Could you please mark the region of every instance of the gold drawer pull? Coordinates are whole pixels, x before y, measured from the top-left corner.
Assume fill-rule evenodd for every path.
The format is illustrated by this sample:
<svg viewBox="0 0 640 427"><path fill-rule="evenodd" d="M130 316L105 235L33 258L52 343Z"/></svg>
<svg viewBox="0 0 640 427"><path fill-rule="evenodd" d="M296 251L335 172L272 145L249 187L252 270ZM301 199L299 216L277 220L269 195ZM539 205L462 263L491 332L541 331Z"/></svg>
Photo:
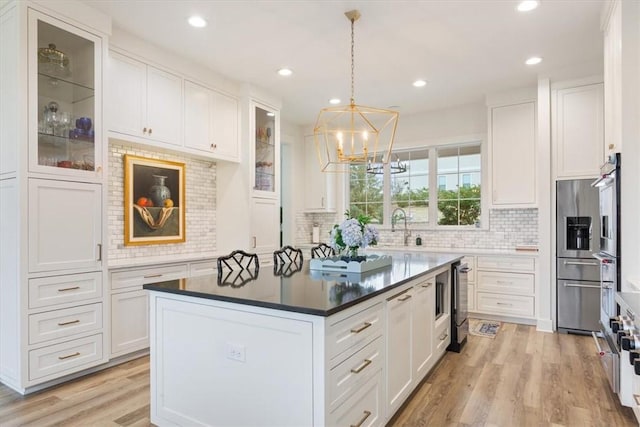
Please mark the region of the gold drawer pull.
<svg viewBox="0 0 640 427"><path fill-rule="evenodd" d="M64 322L59 322L58 324L59 326L63 326L78 323L80 323L80 320L76 319L76 320Z"/></svg>
<svg viewBox="0 0 640 427"><path fill-rule="evenodd" d="M432 286L433 284L432 282L428 282L425 286L425 284L421 284L421 287L426 288L428 288Z"/></svg>
<svg viewBox="0 0 640 427"><path fill-rule="evenodd" d="M443 341L449 336L447 335L449 334L445 333L438 338L442 341Z"/></svg>
<svg viewBox="0 0 640 427"><path fill-rule="evenodd" d="M364 411L364 415L360 421L357 424L353 424L349 427L361 427L369 416L372 414L370 411Z"/></svg>
<svg viewBox="0 0 640 427"><path fill-rule="evenodd" d="M371 361L373 360L365 359L363 363L358 367L350 370L353 373L357 374L359 373L373 362Z"/></svg>
<svg viewBox="0 0 640 427"><path fill-rule="evenodd" d="M496 302L496 305L511 306L514 304L508 303Z"/></svg>
<svg viewBox="0 0 640 427"><path fill-rule="evenodd" d="M358 328L351 329L350 332L355 334L359 333L373 325L369 322L365 322L363 325Z"/></svg>
<svg viewBox="0 0 640 427"><path fill-rule="evenodd" d="M73 287L58 289L58 292L62 292L74 290L80 289L80 287L79 286L75 286Z"/></svg>
<svg viewBox="0 0 640 427"><path fill-rule="evenodd" d="M636 403L636 405L639 405L640 407L640 395L633 394L634 399Z"/></svg>
<svg viewBox="0 0 640 427"><path fill-rule="evenodd" d="M64 356L59 356L58 359L61 360L62 360L78 356L80 355L80 352L77 352L72 354Z"/></svg>
<svg viewBox="0 0 640 427"><path fill-rule="evenodd" d="M148 279L146 278L153 278L160 277L163 275L161 274L155 274L153 275L146 275L142 278Z"/></svg>
<svg viewBox="0 0 640 427"><path fill-rule="evenodd" d="M512 283L514 282L510 281L497 280L497 283L500 284L514 284Z"/></svg>
<svg viewBox="0 0 640 427"><path fill-rule="evenodd" d="M403 302L410 299L411 297L412 299L412 295L406 295L397 299L399 300L397 301Z"/></svg>

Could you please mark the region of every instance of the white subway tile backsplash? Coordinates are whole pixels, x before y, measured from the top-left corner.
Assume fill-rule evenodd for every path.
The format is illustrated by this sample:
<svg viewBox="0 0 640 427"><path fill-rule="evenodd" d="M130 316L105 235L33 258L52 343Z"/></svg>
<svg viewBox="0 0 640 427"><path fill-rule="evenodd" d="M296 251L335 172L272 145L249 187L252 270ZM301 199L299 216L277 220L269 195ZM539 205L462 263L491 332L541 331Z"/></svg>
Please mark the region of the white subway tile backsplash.
<svg viewBox="0 0 640 427"><path fill-rule="evenodd" d="M493 249L512 250L518 245L538 245L538 209L491 209L489 215L489 229L436 229L420 229L410 226L411 231L410 246L414 246L417 235L422 236L422 245L427 247L448 248ZM327 243L331 227L343 219L335 214L301 213L296 216L296 244L310 243L313 224L316 223L320 225L320 240ZM403 233L386 230L380 230L380 245L402 246L404 242Z"/></svg>
<svg viewBox="0 0 640 427"><path fill-rule="evenodd" d="M170 154L157 152L136 147L132 147L111 141L109 147L109 194L107 219L110 237L109 241L108 254L111 261L126 259L180 255L198 255L205 252L214 252L216 247L216 168L214 162L198 159L182 154ZM124 246L124 154L130 154L149 158L176 161L185 163L186 215L186 239L185 243L141 246Z"/></svg>

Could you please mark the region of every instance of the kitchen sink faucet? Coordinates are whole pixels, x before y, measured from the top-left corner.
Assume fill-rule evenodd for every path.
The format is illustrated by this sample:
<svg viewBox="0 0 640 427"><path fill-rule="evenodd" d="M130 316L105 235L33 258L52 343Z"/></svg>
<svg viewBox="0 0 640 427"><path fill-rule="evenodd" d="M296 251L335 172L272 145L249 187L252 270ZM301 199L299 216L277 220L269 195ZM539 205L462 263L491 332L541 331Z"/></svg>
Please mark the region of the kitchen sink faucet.
<svg viewBox="0 0 640 427"><path fill-rule="evenodd" d="M398 208L394 209L391 215L391 226L392 224L391 231L394 232L395 230L395 216L398 211L402 213L404 220L404 245L407 246L408 244L408 239L412 232L408 229L407 224L407 217L406 213L403 209L398 207Z"/></svg>

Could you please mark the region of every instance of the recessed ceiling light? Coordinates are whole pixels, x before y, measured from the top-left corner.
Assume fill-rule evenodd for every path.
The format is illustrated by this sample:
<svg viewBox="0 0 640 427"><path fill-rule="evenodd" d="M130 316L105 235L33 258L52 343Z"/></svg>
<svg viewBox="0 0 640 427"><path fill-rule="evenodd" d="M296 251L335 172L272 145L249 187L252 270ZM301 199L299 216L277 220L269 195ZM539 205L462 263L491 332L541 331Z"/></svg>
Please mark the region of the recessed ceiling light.
<svg viewBox="0 0 640 427"><path fill-rule="evenodd" d="M270 117L275 117L275 113L271 112L267 112L266 115Z"/></svg>
<svg viewBox="0 0 640 427"><path fill-rule="evenodd" d="M519 3L517 7L517 10L521 12L526 12L531 11L535 9L539 6L539 1L535 0L524 0Z"/></svg>
<svg viewBox="0 0 640 427"><path fill-rule="evenodd" d="M542 63L542 58L538 57L529 57L525 62L526 65L535 65L540 63L541 61Z"/></svg>
<svg viewBox="0 0 640 427"><path fill-rule="evenodd" d="M195 15L188 18L188 23L192 26L198 28L203 28L207 26L207 21L203 18L199 16Z"/></svg>
<svg viewBox="0 0 640 427"><path fill-rule="evenodd" d="M419 79L419 80L414 81L413 84L414 87L423 87L428 83L424 80Z"/></svg>
<svg viewBox="0 0 640 427"><path fill-rule="evenodd" d="M287 68L282 68L278 70L278 74L282 76L288 76L292 75L293 71L291 69Z"/></svg>
<svg viewBox="0 0 640 427"><path fill-rule="evenodd" d="M329 98L329 103L333 105L335 105L340 104L341 100L337 98L331 98L330 100Z"/></svg>

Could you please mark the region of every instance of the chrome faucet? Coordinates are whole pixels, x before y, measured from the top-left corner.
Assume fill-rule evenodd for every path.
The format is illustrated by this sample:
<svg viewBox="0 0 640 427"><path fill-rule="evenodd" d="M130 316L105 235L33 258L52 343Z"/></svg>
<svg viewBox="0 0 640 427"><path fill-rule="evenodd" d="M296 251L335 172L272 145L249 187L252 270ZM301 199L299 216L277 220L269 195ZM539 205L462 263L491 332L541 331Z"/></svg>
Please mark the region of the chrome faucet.
<svg viewBox="0 0 640 427"><path fill-rule="evenodd" d="M395 215L398 211L402 213L404 220L404 245L407 246L408 244L408 239L411 234L411 233L407 226L407 217L406 213L403 209L398 207L399 208L394 209L391 215L391 226L392 224L391 231L394 232L395 230Z"/></svg>

